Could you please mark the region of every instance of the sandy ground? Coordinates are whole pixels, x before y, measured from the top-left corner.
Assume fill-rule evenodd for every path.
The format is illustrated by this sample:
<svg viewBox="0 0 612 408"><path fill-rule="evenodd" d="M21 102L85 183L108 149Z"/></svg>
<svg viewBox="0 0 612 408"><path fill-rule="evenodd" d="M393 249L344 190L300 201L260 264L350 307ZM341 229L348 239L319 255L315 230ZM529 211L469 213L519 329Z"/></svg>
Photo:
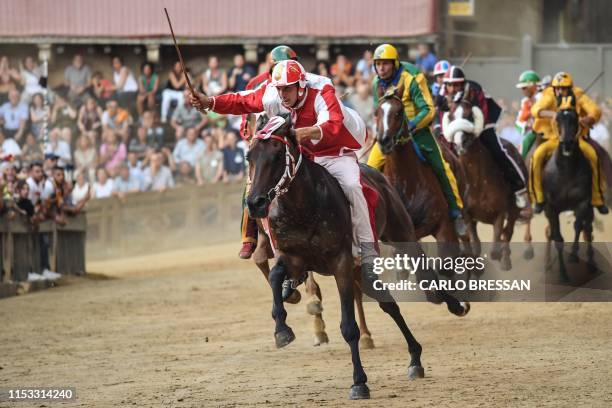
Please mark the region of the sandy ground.
<svg viewBox="0 0 612 408"><path fill-rule="evenodd" d="M367 406L404 407L439 406L612 407L612 303L476 303L466 318L453 317L444 307L421 303L401 304L405 318L424 349L422 358L427 378L410 382L407 378L408 351L399 331L375 303L364 304L377 349L362 351L362 360L367 373L372 397L371 401L348 402L347 397L352 375L349 350L339 331L339 305L333 278L319 278L324 298L324 316L331 343L318 347L312 347L312 319L305 311L304 303L288 306L288 321L298 338L292 345L278 351L274 345L270 290L252 263L236 259L237 243L164 253L153 256L89 264L91 275L86 278L73 278L53 289L0 301L0 388L12 386L75 386L78 400L68 403L41 402L34 404L0 402L0 406L156 407L269 406Z"/></svg>

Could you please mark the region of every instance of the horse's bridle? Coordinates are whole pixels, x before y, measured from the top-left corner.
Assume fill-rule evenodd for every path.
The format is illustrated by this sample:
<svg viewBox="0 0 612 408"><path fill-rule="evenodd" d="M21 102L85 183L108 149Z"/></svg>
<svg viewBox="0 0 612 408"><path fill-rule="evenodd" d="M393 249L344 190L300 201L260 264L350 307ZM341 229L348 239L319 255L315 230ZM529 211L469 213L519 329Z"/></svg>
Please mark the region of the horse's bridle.
<svg viewBox="0 0 612 408"><path fill-rule="evenodd" d="M285 145L285 169L282 176L274 187L270 189L266 195L266 199L270 202L276 198L286 193L291 183L297 174L302 162L302 147L298 145L299 157L298 155L297 162L290 151L290 144L286 137L283 137L275 135L256 135L254 138L258 140L265 140L272 139L280 142Z"/></svg>
<svg viewBox="0 0 612 408"><path fill-rule="evenodd" d="M399 96L394 93L390 95L385 95L381 98L381 102L382 102L388 99L395 99L399 101L402 106L401 108L402 116L402 123L400 127L394 136L394 141L396 145L402 145L406 143L412 139L412 135L410 131L408 131L408 123L409 121L404 109L402 100ZM402 136L402 132L406 127L406 136Z"/></svg>

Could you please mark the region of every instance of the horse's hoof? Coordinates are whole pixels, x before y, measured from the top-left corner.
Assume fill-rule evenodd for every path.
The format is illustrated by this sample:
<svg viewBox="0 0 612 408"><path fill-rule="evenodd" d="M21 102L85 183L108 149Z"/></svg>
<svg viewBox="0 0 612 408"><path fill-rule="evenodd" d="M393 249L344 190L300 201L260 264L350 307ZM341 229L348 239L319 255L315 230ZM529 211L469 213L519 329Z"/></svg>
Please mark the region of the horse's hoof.
<svg viewBox="0 0 612 408"><path fill-rule="evenodd" d="M295 340L295 336L291 328L289 328L285 330L277 333L275 333L275 338L276 346L277 348L281 348L286 346Z"/></svg>
<svg viewBox="0 0 612 408"><path fill-rule="evenodd" d="M420 378L424 378L425 376L424 368L421 366L410 366L408 372L408 378L412 380Z"/></svg>
<svg viewBox="0 0 612 408"><path fill-rule="evenodd" d="M526 260L530 260L534 258L534 251L532 247L528 248L523 252L523 258Z"/></svg>
<svg viewBox="0 0 612 408"><path fill-rule="evenodd" d="M327 333L324 331L320 332L316 332L314 336L314 341L313 345L316 346L329 343L329 339Z"/></svg>
<svg viewBox="0 0 612 408"><path fill-rule="evenodd" d="M299 303L301 299L301 295L300 291L296 289L285 301L287 303L291 304L295 304Z"/></svg>
<svg viewBox="0 0 612 408"><path fill-rule="evenodd" d="M369 334L364 334L360 336L359 344L359 348L360 350L365 349L374 349L375 345L373 340Z"/></svg>
<svg viewBox="0 0 612 408"><path fill-rule="evenodd" d="M569 254L568 258L568 262L573 263L577 263L579 262L579 258L577 254L572 252L572 253Z"/></svg>
<svg viewBox="0 0 612 408"><path fill-rule="evenodd" d="M508 256L508 258L502 258L502 260L500 262L500 266L501 270L506 271L508 271L512 269L512 266L511 261Z"/></svg>
<svg viewBox="0 0 612 408"><path fill-rule="evenodd" d="M368 386L365 384L354 384L351 388L349 394L349 399L352 400L366 399L370 399L370 392Z"/></svg>
<svg viewBox="0 0 612 408"><path fill-rule="evenodd" d="M323 311L322 303L319 299L313 298L315 299L310 300L306 307L307 313L311 315L320 315Z"/></svg>
<svg viewBox="0 0 612 408"><path fill-rule="evenodd" d="M452 309L449 304L448 308L449 312L459 317L462 317L468 314L470 310L470 303L468 302L459 302L459 307L457 308L454 307Z"/></svg>

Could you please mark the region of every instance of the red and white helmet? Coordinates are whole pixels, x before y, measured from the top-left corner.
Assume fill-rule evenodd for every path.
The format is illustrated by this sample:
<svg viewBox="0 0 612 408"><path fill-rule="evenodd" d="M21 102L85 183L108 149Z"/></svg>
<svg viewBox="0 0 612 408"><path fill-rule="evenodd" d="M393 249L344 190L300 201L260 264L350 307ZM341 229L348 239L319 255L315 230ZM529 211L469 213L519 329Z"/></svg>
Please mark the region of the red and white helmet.
<svg viewBox="0 0 612 408"><path fill-rule="evenodd" d="M276 64L272 72L271 79L271 86L285 86L297 83L299 84L299 89L300 95L306 87L306 72L302 65L298 62L293 60L285 60Z"/></svg>
<svg viewBox="0 0 612 408"><path fill-rule="evenodd" d="M435 76L442 75L446 73L450 67L450 63L446 60L440 60L435 64L433 74Z"/></svg>

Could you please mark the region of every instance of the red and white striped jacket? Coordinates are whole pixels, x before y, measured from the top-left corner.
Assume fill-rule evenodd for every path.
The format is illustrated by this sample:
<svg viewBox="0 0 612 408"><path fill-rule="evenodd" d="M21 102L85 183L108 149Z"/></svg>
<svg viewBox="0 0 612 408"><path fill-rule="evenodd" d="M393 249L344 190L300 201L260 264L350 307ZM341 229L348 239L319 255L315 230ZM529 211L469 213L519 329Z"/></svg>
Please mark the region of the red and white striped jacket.
<svg viewBox="0 0 612 408"><path fill-rule="evenodd" d="M290 109L284 107L276 89L267 82L253 90L227 94L213 97L211 109L215 112L222 114L240 114L265 112L269 116L275 116L290 111L292 118L293 124L296 129L305 127L316 126L321 130L321 139L301 142L304 146L311 150L316 157L329 156L341 156L348 152L356 151L365 145L367 136L365 123L353 109L343 106L337 97L331 80L325 77L308 73L306 77L307 83L306 94L297 107Z"/></svg>

